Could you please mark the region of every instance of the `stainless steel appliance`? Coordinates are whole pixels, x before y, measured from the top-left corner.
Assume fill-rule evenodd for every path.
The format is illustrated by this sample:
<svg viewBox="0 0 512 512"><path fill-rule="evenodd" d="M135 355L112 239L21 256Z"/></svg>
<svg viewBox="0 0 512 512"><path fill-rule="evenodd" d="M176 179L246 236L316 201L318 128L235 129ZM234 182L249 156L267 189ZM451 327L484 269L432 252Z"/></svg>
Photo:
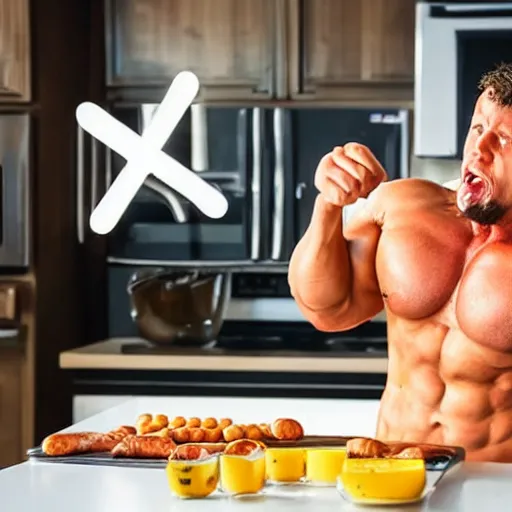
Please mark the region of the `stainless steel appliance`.
<svg viewBox="0 0 512 512"><path fill-rule="evenodd" d="M200 338L196 344L157 346L142 339L139 345L127 345L126 350L131 353L185 353L206 355L210 354L255 352L264 355L286 354L291 357L304 355L329 354L347 357L361 356L366 357L385 357L387 353L387 327L385 319L377 318L349 331L324 333L317 330L305 320L290 293L286 273L233 273L230 280L230 299L225 311L223 324L218 336L206 346ZM108 328L108 338L126 338L142 336L139 325L132 317L132 300L126 292L127 284L136 268L120 265L109 267Z"/></svg>
<svg viewBox="0 0 512 512"><path fill-rule="evenodd" d="M126 362L148 355L182 357L188 361L202 361L202 367L167 370L118 369L114 370L86 369L74 371L74 393L81 395L184 395L217 396L337 398L380 399L386 380L385 363L387 355L387 327L384 321L371 321L345 332L320 332L305 320L291 297L285 273L236 273L232 274L231 297L219 335L212 342L205 345L155 345L140 337L140 331L130 315L130 300L125 290L131 274L137 268L124 265L111 265L109 269L108 316L108 338L116 339L122 353L129 355ZM240 360L257 359L263 365L254 371L238 367ZM340 371L324 371L322 362L328 359L335 363L340 358ZM276 361L287 361L287 371L276 369ZM353 360L358 368L347 365L347 360ZM220 360L225 361L222 369L217 368ZM304 367L304 359L309 360L309 366ZM211 358L211 365L204 361Z"/></svg>
<svg viewBox="0 0 512 512"><path fill-rule="evenodd" d="M183 356L198 360L232 357L233 365L229 370L113 371L84 370L77 373L75 386L77 394L202 394L220 396L280 396L295 397L380 398L387 377L381 366L387 355L387 326L384 318L375 319L347 332L321 333L305 320L291 296L287 280L287 264L293 248L309 224L315 197L314 174L320 158L335 146L355 140L368 145L387 169L391 180L409 176L408 112L388 109L353 109L308 107L284 109L271 107L202 105L190 108L164 147L166 152L222 189L229 201L228 216L217 221L203 217L174 191L162 189L163 184L147 182L108 239L108 323L107 338L116 338L124 353L141 356L145 354ZM174 272L181 270L231 274L230 295L219 334L208 343L158 345L151 342L131 315L132 306L127 288L133 274L155 266ZM116 105L110 109L117 118L140 133L151 118L154 105ZM237 357L254 357L265 362L279 357L290 362L292 368L285 372L273 370L241 371L236 368ZM340 358L369 361L368 371L323 372L313 361ZM106 177L112 179L125 163L119 156L107 154ZM298 368L305 357L312 361L310 369ZM93 165L93 175L101 176ZM299 361L293 370L293 360Z"/></svg>
<svg viewBox="0 0 512 512"><path fill-rule="evenodd" d="M512 2L496 2L446 1L442 2L420 1L416 7L414 147L415 155L421 157L461 158L464 140L478 93L477 85L482 74L501 63L512 61Z"/></svg>
<svg viewBox="0 0 512 512"><path fill-rule="evenodd" d="M29 210L30 195L29 174L29 156L30 120L29 115L5 112L0 114L0 266L3 271L16 272L29 266L30 260L30 248L29 241L30 233Z"/></svg>
<svg viewBox="0 0 512 512"><path fill-rule="evenodd" d="M176 344L185 345L201 345L216 340L223 323L226 307L230 299L230 290L231 275L227 273L201 273L196 270L174 272L159 268L152 267L135 272L131 277L127 289L130 299L132 320L136 323L139 333L153 344L160 345Z"/></svg>
<svg viewBox="0 0 512 512"><path fill-rule="evenodd" d="M285 268L294 247L309 223L317 190L313 183L315 170L321 157L335 146L355 141L368 145L387 169L391 180L409 176L409 117L407 111L384 109L354 109L307 107L299 108L268 108L249 106L218 106L194 105L185 115L164 147L164 151L221 189L229 201L229 213L222 219L208 219L179 195L154 178L148 180L108 239L108 260L111 264L173 266L223 266ZM141 134L150 119L156 105L123 105L111 106L111 114ZM125 164L123 157L107 152L106 177L111 181Z"/></svg>

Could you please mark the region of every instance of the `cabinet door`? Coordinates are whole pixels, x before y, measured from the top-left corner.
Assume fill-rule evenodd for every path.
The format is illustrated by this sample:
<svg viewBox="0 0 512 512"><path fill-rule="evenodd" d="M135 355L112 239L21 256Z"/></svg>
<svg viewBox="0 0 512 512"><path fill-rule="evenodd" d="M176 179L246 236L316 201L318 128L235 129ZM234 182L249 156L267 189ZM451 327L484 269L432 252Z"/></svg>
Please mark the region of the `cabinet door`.
<svg viewBox="0 0 512 512"><path fill-rule="evenodd" d="M415 0L290 0L291 29L290 34L292 95L297 98L340 99L349 101L374 100L378 102L412 100L413 96L414 62L414 32Z"/></svg>
<svg viewBox="0 0 512 512"><path fill-rule="evenodd" d="M23 102L30 101L30 39L29 16L29 0L0 0L0 102Z"/></svg>
<svg viewBox="0 0 512 512"><path fill-rule="evenodd" d="M3 350L0 353L0 468L20 463L23 458L21 447L22 426L21 423L21 372L19 360L16 356L7 355Z"/></svg>
<svg viewBox="0 0 512 512"><path fill-rule="evenodd" d="M274 66L273 36L275 29L275 0L107 0L107 86L112 87L156 87L167 88L176 74L183 70L194 71L201 83L200 97L214 99L267 98L273 96Z"/></svg>

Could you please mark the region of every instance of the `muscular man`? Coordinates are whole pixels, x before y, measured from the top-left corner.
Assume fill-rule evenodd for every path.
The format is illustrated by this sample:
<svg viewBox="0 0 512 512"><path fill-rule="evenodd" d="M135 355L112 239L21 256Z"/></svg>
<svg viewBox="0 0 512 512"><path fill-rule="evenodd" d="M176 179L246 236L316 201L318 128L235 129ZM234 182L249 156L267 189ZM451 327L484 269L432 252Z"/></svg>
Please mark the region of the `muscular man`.
<svg viewBox="0 0 512 512"><path fill-rule="evenodd" d="M387 316L389 355L387 384L381 400L377 429L378 439L465 446L468 460L512 462L512 66L502 66L482 77L479 95L465 144L458 191L453 191L431 182L413 178L386 182L385 171L367 147L352 143L335 149L320 160L314 182L319 191L309 227L295 250L290 263L289 278L292 294L306 318L321 331L342 331L364 323L385 308ZM369 197L363 206L346 225L342 225L342 209L361 197Z"/></svg>

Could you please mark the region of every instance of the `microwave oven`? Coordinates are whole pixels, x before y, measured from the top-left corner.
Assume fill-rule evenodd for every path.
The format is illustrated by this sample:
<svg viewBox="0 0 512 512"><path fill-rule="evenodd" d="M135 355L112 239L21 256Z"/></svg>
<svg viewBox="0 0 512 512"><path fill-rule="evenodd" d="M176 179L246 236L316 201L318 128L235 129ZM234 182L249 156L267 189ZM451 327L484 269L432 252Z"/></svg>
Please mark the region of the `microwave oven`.
<svg viewBox="0 0 512 512"><path fill-rule="evenodd" d="M390 179L409 177L409 112L405 110L303 107L289 108L275 108L250 105L231 106L193 105L180 121L162 150L222 191L229 203L227 215L220 219L211 219L205 216L184 198L153 177L148 178L112 232L107 237L108 263L120 265L141 266L234 267L286 267L294 247L309 224L317 191L314 185L314 174L320 159L336 146L356 141L369 146L386 169ZM122 104L109 107L112 115L138 133L142 133L157 105L150 104L133 105ZM112 151L95 149L96 155L105 155L105 172L107 187L123 167L126 161ZM101 179L95 164L95 180Z"/></svg>
<svg viewBox="0 0 512 512"><path fill-rule="evenodd" d="M461 159L464 143L478 93L478 83L483 74L503 62L512 62L512 2L473 2L447 1L441 2L421 1L416 4L415 38L415 78L414 153L416 157L446 158Z"/></svg>

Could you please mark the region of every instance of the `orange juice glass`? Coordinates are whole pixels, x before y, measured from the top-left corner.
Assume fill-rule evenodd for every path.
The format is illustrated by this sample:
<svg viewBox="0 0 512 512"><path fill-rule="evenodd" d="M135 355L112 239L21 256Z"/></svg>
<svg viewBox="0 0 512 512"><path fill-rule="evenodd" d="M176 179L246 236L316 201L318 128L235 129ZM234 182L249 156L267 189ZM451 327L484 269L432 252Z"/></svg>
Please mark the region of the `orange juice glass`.
<svg viewBox="0 0 512 512"><path fill-rule="evenodd" d="M317 485L336 486L337 478L341 473L344 461L346 457L346 447L326 447L324 448L308 448L306 454L306 481L313 484Z"/></svg>
<svg viewBox="0 0 512 512"><path fill-rule="evenodd" d="M292 483L299 482L306 475L306 452L305 448L286 447L280 448L267 448L265 454L266 478L273 483Z"/></svg>
<svg viewBox="0 0 512 512"><path fill-rule="evenodd" d="M241 455L220 454L220 485L223 491L233 496L240 495L251 495L260 493L265 484L265 452L261 449L250 455L245 456Z"/></svg>
<svg viewBox="0 0 512 512"><path fill-rule="evenodd" d="M216 490L219 480L219 463L218 456L213 456L203 460L169 460L166 469L168 483L172 493L178 497L183 499L198 498L205 498Z"/></svg>

